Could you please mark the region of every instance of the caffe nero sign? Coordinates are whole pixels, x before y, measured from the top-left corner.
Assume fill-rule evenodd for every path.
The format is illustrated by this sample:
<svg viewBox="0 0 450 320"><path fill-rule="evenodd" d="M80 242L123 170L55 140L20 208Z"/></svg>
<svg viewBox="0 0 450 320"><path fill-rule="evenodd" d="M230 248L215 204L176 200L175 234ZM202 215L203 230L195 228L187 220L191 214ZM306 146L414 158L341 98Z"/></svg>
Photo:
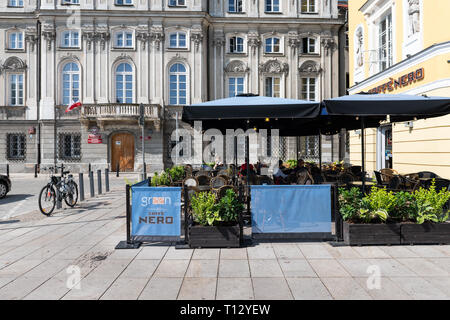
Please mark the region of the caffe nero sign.
<svg viewBox="0 0 450 320"><path fill-rule="evenodd" d="M392 78L387 82L373 88L368 91L370 93L386 93L386 91L391 92L400 88L402 88L424 79L424 68L420 68L407 74L401 76L396 79Z"/></svg>

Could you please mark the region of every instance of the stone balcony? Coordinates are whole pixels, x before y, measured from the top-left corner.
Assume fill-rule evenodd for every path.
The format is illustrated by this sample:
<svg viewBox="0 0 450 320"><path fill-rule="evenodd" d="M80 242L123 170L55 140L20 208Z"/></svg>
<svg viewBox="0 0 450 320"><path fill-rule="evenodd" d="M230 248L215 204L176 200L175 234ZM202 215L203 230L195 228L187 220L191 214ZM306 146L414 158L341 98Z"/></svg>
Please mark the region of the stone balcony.
<svg viewBox="0 0 450 320"><path fill-rule="evenodd" d="M77 108L68 113L65 113L66 106L57 106L57 114L60 119L79 119L81 123L87 126L95 125L103 129L109 125L122 125L120 124L138 125L140 106L139 104L83 104L81 108ZM150 105L144 105L145 111L145 121L149 124L153 123L156 130L159 131L162 117L161 112L161 107L158 105Z"/></svg>
<svg viewBox="0 0 450 320"><path fill-rule="evenodd" d="M25 106L0 106L0 120L26 120L26 111L27 107Z"/></svg>

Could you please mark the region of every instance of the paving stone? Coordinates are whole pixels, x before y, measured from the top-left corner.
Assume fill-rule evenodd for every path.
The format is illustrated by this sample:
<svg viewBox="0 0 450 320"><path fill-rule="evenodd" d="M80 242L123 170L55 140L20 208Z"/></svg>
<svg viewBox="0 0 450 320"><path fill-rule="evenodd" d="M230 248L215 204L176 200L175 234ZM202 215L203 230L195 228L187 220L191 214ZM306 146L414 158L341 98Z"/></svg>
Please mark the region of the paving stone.
<svg viewBox="0 0 450 320"><path fill-rule="evenodd" d="M429 261L423 258L411 258L407 259L398 259L398 261L411 270L420 276L446 276L449 274L445 269L440 267L432 262Z"/></svg>
<svg viewBox="0 0 450 320"><path fill-rule="evenodd" d="M329 293L326 288L323 284L320 279L316 278L286 278L289 287L295 300L328 300L333 299Z"/></svg>
<svg viewBox="0 0 450 320"><path fill-rule="evenodd" d="M136 279L144 279L148 280L152 276L159 264L161 260L142 260L144 259L137 260L135 259L129 264L120 276L120 277Z"/></svg>
<svg viewBox="0 0 450 320"><path fill-rule="evenodd" d="M285 279L283 278L253 278L252 280L254 292L254 296L256 300L292 300L293 297Z"/></svg>
<svg viewBox="0 0 450 320"><path fill-rule="evenodd" d="M139 297L140 300L173 300L177 299L178 294L183 281L183 277L173 278L158 278L152 277L144 289Z"/></svg>
<svg viewBox="0 0 450 320"><path fill-rule="evenodd" d="M391 280L397 284L404 291L414 299L428 300L443 299L447 299L447 296L442 291L432 284L423 278L417 277L392 277Z"/></svg>
<svg viewBox="0 0 450 320"><path fill-rule="evenodd" d="M338 261L351 276L356 277L362 277L369 276L369 275L368 271L370 266L372 265L368 259L338 259Z"/></svg>
<svg viewBox="0 0 450 320"><path fill-rule="evenodd" d="M226 249L220 249L220 258L221 260L228 259L236 259L240 260L243 259L247 259L247 249L245 248L228 248Z"/></svg>
<svg viewBox="0 0 450 320"><path fill-rule="evenodd" d="M448 256L449 258L450 256L450 245L440 245L442 246L437 246L436 249L442 252Z"/></svg>
<svg viewBox="0 0 450 320"><path fill-rule="evenodd" d="M185 259L191 259L194 249L175 249L175 247L171 246L167 251L164 257L165 260L170 259L180 260Z"/></svg>
<svg viewBox="0 0 450 320"><path fill-rule="evenodd" d="M253 300L254 298L252 280L251 278L219 278L217 285L216 300Z"/></svg>
<svg viewBox="0 0 450 320"><path fill-rule="evenodd" d="M122 250L114 250L114 251L110 256L109 254L108 259L130 259L130 260L135 258L139 253L141 249L124 249Z"/></svg>
<svg viewBox="0 0 450 320"><path fill-rule="evenodd" d="M53 277L47 281L28 294L23 300L59 300L70 290L67 285L67 279L60 277Z"/></svg>
<svg viewBox="0 0 450 320"><path fill-rule="evenodd" d="M49 279L49 278L63 270L70 265L71 265L72 261L70 260L50 259L40 264L26 273L25 272L24 276L31 277L40 277L45 279Z"/></svg>
<svg viewBox="0 0 450 320"><path fill-rule="evenodd" d="M414 272L413 272L398 261L393 259L368 259L368 262L372 265L378 267L380 271L382 277L390 277L415 276Z"/></svg>
<svg viewBox="0 0 450 320"><path fill-rule="evenodd" d="M391 256L379 247L375 246L366 246L362 247L353 247L356 252L363 258L391 258Z"/></svg>
<svg viewBox="0 0 450 320"><path fill-rule="evenodd" d="M428 245L421 246L415 245L413 246L409 246L408 248L415 253L420 257L427 258L443 258L448 257L445 253L440 250L436 249L432 246L426 246Z"/></svg>
<svg viewBox="0 0 450 320"><path fill-rule="evenodd" d="M310 259L308 261L312 267L319 277L350 277L350 274L347 272L345 270L336 260L332 259Z"/></svg>
<svg viewBox="0 0 450 320"><path fill-rule="evenodd" d="M219 277L230 278L246 278L250 277L250 273L248 260L222 260L221 258L219 266Z"/></svg>
<svg viewBox="0 0 450 320"><path fill-rule="evenodd" d="M408 300L412 298L388 277L380 277L380 287L376 288L372 286L369 287L367 283L368 279L367 276L363 278L354 278L366 291L373 299L380 300Z"/></svg>
<svg viewBox="0 0 450 320"><path fill-rule="evenodd" d="M403 246L386 246L380 248L387 253L389 255L394 258L414 258L419 257L419 255L412 251L407 248L409 247Z"/></svg>
<svg viewBox="0 0 450 320"><path fill-rule="evenodd" d="M273 249L271 245L263 243L264 244L258 244L255 246L251 247L247 247L248 259L276 259L276 257Z"/></svg>
<svg viewBox="0 0 450 320"><path fill-rule="evenodd" d="M185 278L181 287L180 292L178 296L178 300L211 300L215 299L216 286L217 278Z"/></svg>
<svg viewBox="0 0 450 320"><path fill-rule="evenodd" d="M16 278L13 276L0 276L0 289L4 286L8 284L10 282L14 280Z"/></svg>
<svg viewBox="0 0 450 320"><path fill-rule="evenodd" d="M307 259L329 259L333 258L329 251L328 251L324 245L320 244L312 244L307 243L303 244L298 244L298 246L303 254Z"/></svg>
<svg viewBox="0 0 450 320"><path fill-rule="evenodd" d="M280 244L276 243L278 244L272 244L273 249L277 258L280 259L304 259L304 257L297 245L293 244Z"/></svg>
<svg viewBox="0 0 450 320"><path fill-rule="evenodd" d="M140 294L147 283L147 280L143 279L133 278L120 277L114 282L102 296L100 299L103 300L136 300Z"/></svg>
<svg viewBox="0 0 450 320"><path fill-rule="evenodd" d="M176 277L176 278L180 277L184 277L190 261L191 260L162 260L154 274L154 277L160 277L165 278Z"/></svg>
<svg viewBox="0 0 450 320"><path fill-rule="evenodd" d="M287 278L294 277L317 277L317 275L310 265L307 260L301 259L281 259L278 261L285 277Z"/></svg>
<svg viewBox="0 0 450 320"><path fill-rule="evenodd" d="M191 261L187 270L185 277L193 277L198 278L202 277L207 278L217 278L218 272L218 265L219 261L217 260L213 260L209 259L211 260L191 260Z"/></svg>
<svg viewBox="0 0 450 320"><path fill-rule="evenodd" d="M55 255L52 257L55 259L60 259L64 260L65 259L76 259L78 258L88 251L92 246L80 245L75 245L73 246L69 246L65 249L59 252Z"/></svg>
<svg viewBox="0 0 450 320"><path fill-rule="evenodd" d="M320 278L334 299L351 300L372 300L371 296L359 285L357 281L352 278L344 277L339 278Z"/></svg>
<svg viewBox="0 0 450 320"><path fill-rule="evenodd" d="M114 282L115 278L109 277L101 277L93 276L89 275L89 276L85 278L80 281L80 289L72 288L61 300L96 300L100 298L104 292L108 289L110 285Z"/></svg>
<svg viewBox="0 0 450 320"><path fill-rule="evenodd" d="M328 250L333 257L337 259L360 259L361 257L352 247L348 246L349 247L332 247L328 248Z"/></svg>
<svg viewBox="0 0 450 320"><path fill-rule="evenodd" d="M209 249L204 248L206 249L195 249L193 254L192 259L201 259L199 260L208 259L219 259L220 253L220 249Z"/></svg>
<svg viewBox="0 0 450 320"><path fill-rule="evenodd" d="M434 264L438 267L446 271L450 276L450 257L448 258L427 258L429 259L426 259Z"/></svg>
<svg viewBox="0 0 450 320"><path fill-rule="evenodd" d="M101 264L90 273L89 276L102 277L111 278L115 278L119 276L119 275L130 264L130 260L107 259L103 261L102 260Z"/></svg>
<svg viewBox="0 0 450 320"><path fill-rule="evenodd" d="M23 276L7 284L0 289L0 300L16 300L24 298L28 294L36 288L40 286L45 280L41 278L33 277L27 277Z"/></svg>
<svg viewBox="0 0 450 320"><path fill-rule="evenodd" d="M283 277L283 274L281 269L277 261L278 260L249 260L250 269L252 278L259 277Z"/></svg>
<svg viewBox="0 0 450 320"><path fill-rule="evenodd" d="M29 260L23 259L15 262L0 270L0 276L15 276L17 277L29 271L35 267L43 262L43 260Z"/></svg>
<svg viewBox="0 0 450 320"><path fill-rule="evenodd" d="M450 277L425 277L423 278L433 286L441 291L450 299Z"/></svg>

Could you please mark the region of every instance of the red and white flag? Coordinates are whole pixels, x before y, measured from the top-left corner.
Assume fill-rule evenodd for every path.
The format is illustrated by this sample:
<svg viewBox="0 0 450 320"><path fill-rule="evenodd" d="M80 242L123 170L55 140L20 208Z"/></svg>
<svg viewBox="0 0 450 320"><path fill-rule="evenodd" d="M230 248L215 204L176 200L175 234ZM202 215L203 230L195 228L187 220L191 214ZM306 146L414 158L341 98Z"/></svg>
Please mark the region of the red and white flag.
<svg viewBox="0 0 450 320"><path fill-rule="evenodd" d="M81 106L82 105L81 102L78 101L67 107L65 111L66 113L76 108Z"/></svg>

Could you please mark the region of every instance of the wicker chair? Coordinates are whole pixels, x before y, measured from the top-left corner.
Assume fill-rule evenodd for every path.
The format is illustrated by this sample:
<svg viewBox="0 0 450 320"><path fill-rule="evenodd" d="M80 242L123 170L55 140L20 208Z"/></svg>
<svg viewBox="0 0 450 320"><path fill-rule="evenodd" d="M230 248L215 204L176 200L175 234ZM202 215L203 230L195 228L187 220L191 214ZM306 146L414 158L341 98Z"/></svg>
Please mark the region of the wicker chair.
<svg viewBox="0 0 450 320"><path fill-rule="evenodd" d="M194 175L195 177L204 176L210 176L210 172L204 170L201 170L197 171Z"/></svg>
<svg viewBox="0 0 450 320"><path fill-rule="evenodd" d="M270 177L266 176L258 176L257 179L257 184L260 185L266 184L269 185L273 185L274 183L272 179Z"/></svg>
<svg viewBox="0 0 450 320"><path fill-rule="evenodd" d="M227 183L225 184L229 184L228 183L231 179L228 175L224 175L220 174L222 175L218 175L218 177L225 179Z"/></svg>
<svg viewBox="0 0 450 320"><path fill-rule="evenodd" d="M193 170L192 165L187 164L187 165L184 166L185 172L185 176L187 177L191 177L193 172Z"/></svg>
<svg viewBox="0 0 450 320"><path fill-rule="evenodd" d="M184 185L188 187L196 187L200 184L199 183L196 177L190 177L186 178L183 182L183 186Z"/></svg>
<svg viewBox="0 0 450 320"><path fill-rule="evenodd" d="M384 168L380 170L381 177L383 182L385 183L389 183L392 178L397 175L398 175L398 172L396 170L388 168Z"/></svg>
<svg viewBox="0 0 450 320"><path fill-rule="evenodd" d="M307 170L304 170L297 173L297 184L302 185L309 185L314 184L314 181L312 177Z"/></svg>
<svg viewBox="0 0 450 320"><path fill-rule="evenodd" d="M227 185L227 180L225 178L219 177L214 177L210 179L210 184L213 189L217 189L225 185Z"/></svg>
<svg viewBox="0 0 450 320"><path fill-rule="evenodd" d="M235 191L236 191L234 187L230 185L226 185L221 187L217 190L218 199L220 199L226 195L227 190L231 189Z"/></svg>
<svg viewBox="0 0 450 320"><path fill-rule="evenodd" d="M432 172L426 171L422 171L417 173L420 179L421 178L438 178L440 177L436 174Z"/></svg>
<svg viewBox="0 0 450 320"><path fill-rule="evenodd" d="M196 176L196 178L198 182L198 186L205 186L210 185L210 182L211 178L207 175L198 175L200 176Z"/></svg>

